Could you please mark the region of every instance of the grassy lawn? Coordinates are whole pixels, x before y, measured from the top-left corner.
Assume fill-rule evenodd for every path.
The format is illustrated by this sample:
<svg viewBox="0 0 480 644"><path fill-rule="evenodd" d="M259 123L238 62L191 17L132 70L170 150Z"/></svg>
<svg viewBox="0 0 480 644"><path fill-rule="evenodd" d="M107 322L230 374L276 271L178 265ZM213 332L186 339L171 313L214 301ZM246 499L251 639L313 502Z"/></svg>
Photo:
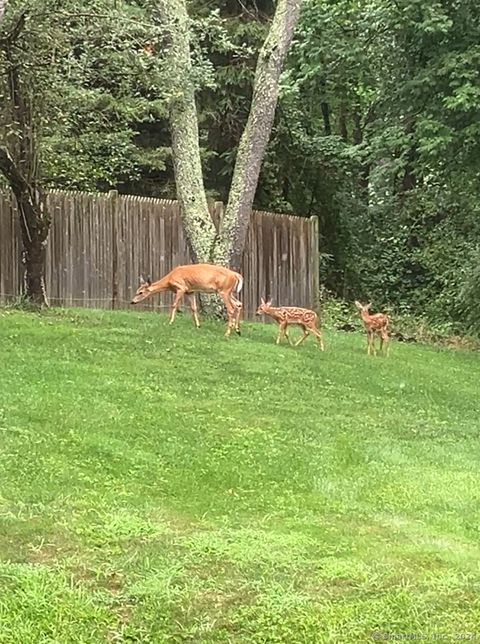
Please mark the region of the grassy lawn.
<svg viewBox="0 0 480 644"><path fill-rule="evenodd" d="M450 639L480 637L480 369L479 354L393 343L389 359L366 357L364 336L325 331L326 352L322 354L311 338L298 348L274 345L275 326L244 323L242 337L223 338L223 325L211 321L197 331L186 314L169 328L166 317L151 313L76 310L39 315L0 310L0 642L4 644L134 642L264 642L307 643L372 641L372 631Z"/></svg>

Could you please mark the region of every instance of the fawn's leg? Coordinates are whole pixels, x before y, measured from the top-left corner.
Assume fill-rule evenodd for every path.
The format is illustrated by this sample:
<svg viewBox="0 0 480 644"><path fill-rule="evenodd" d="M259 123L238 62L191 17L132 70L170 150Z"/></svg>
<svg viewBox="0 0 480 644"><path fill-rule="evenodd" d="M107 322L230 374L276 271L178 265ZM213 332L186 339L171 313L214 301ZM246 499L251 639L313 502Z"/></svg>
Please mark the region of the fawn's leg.
<svg viewBox="0 0 480 644"><path fill-rule="evenodd" d="M387 331L385 329L382 333L382 341L384 342L385 346L385 354L387 358L389 354L389 341L390 339Z"/></svg>
<svg viewBox="0 0 480 644"><path fill-rule="evenodd" d="M369 329L367 332L367 355L371 355L372 351L375 352L375 349L373 345L373 334Z"/></svg>
<svg viewBox="0 0 480 644"><path fill-rule="evenodd" d="M308 329L304 326L303 327L303 336L296 342L294 346L298 346L308 337L309 333Z"/></svg>
<svg viewBox="0 0 480 644"><path fill-rule="evenodd" d="M287 322L281 322L279 325L279 330L276 342L277 346L279 344L281 339L286 333L286 331L288 324Z"/></svg>
<svg viewBox="0 0 480 644"><path fill-rule="evenodd" d="M316 327L312 327L311 330L315 335L316 336L320 346L321 351L324 351L324 347L323 338L321 331L317 328Z"/></svg>
<svg viewBox="0 0 480 644"><path fill-rule="evenodd" d="M375 344L375 339L376 337L374 332L371 332L371 342L372 352L375 357L377 354L377 352Z"/></svg>
<svg viewBox="0 0 480 644"><path fill-rule="evenodd" d="M196 326L198 328L200 327L200 323L198 317L197 310L197 306L195 293L188 295L188 297L190 304L193 319Z"/></svg>
<svg viewBox="0 0 480 644"><path fill-rule="evenodd" d="M170 319L169 323L170 325L174 323L176 311L180 301L183 297L185 293L184 291L180 290L178 290L175 295L174 301L173 301Z"/></svg>

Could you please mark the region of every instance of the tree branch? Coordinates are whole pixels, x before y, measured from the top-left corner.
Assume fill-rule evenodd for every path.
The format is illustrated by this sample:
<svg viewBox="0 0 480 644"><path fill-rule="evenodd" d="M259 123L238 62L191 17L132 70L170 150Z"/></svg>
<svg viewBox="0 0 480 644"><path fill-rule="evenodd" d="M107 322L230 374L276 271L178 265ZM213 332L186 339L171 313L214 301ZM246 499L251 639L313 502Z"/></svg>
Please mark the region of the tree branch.
<svg viewBox="0 0 480 644"><path fill-rule="evenodd" d="M7 149L3 145L0 149L0 170L7 180L12 190L16 196L24 192L29 191L30 188L25 178L18 169L13 159Z"/></svg>
<svg viewBox="0 0 480 644"><path fill-rule="evenodd" d="M271 27L260 52L256 69L251 107L246 126L240 141L229 197L217 246L214 253L215 262L239 268L259 176L263 159L273 126L279 91L280 77L300 13L302 0L279 0L277 6Z"/></svg>
<svg viewBox="0 0 480 644"><path fill-rule="evenodd" d="M4 49L11 46L15 43L23 29L25 24L27 13L26 11L22 11L19 15L15 23L9 33L8 33L0 39L0 46ZM5 8L6 6L6 0L5 0ZM1 4L2 0L0 0Z"/></svg>

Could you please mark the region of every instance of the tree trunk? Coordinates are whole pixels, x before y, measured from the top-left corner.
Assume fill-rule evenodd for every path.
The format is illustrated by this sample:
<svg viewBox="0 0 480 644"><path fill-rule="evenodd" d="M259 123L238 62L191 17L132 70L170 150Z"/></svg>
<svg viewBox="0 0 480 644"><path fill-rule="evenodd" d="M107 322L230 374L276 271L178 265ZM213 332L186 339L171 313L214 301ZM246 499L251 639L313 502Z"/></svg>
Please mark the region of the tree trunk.
<svg viewBox="0 0 480 644"><path fill-rule="evenodd" d="M417 187L417 177L415 171L415 162L417 157L417 153L414 144L412 144L407 153L406 158L406 163L401 183L401 192L406 193L413 190Z"/></svg>
<svg viewBox="0 0 480 644"><path fill-rule="evenodd" d="M170 122L172 141L172 148L177 195L182 209L182 218L188 242L195 262L209 262L216 235L216 230L209 212L204 188L200 154L198 122L195 100L195 90L192 77L192 66L190 53L189 20L185 0L159 0L158 5L162 22L168 35L168 48L167 57L175 84L170 104Z"/></svg>
<svg viewBox="0 0 480 644"><path fill-rule="evenodd" d="M339 118L339 126L340 134L344 142L348 142L347 114L346 106L344 102L340 103Z"/></svg>
<svg viewBox="0 0 480 644"><path fill-rule="evenodd" d="M45 269L46 247L50 224L50 219L45 207L45 203L42 191L38 187L38 169L36 151L36 134L32 106L29 102L29 95L21 81L19 64L14 54L17 41L25 26L26 12L21 12L10 32L1 42L7 63L5 70L11 109L11 119L14 126L11 147L14 151L14 155L5 147L0 147L0 172L5 176L17 202L23 246L22 260L24 265L24 293L31 302L40 306L48 306L45 288ZM8 1L0 0L0 23Z"/></svg>
<svg viewBox="0 0 480 644"><path fill-rule="evenodd" d="M329 104L326 99L326 80L322 79L320 82L321 94L324 98L320 103L321 112L324 125L324 132L325 136L330 136L332 132L331 126L330 113L330 108Z"/></svg>
<svg viewBox="0 0 480 644"><path fill-rule="evenodd" d="M253 202L258 182L262 162L273 125L279 90L279 79L300 12L301 0L278 0L277 6L271 27L260 52L256 69L251 108L245 129L240 141L228 202L213 255L215 262L240 270L241 261Z"/></svg>
<svg viewBox="0 0 480 644"><path fill-rule="evenodd" d="M417 186L416 162L418 154L416 148L415 135L416 123L412 118L408 118L406 125L405 132L409 138L409 146L405 156L406 160L404 171L401 180L399 188L399 193L404 194L414 190Z"/></svg>
<svg viewBox="0 0 480 644"><path fill-rule="evenodd" d="M368 162L361 165L359 173L358 182L360 193L365 203L368 204L369 200L370 165ZM352 137L355 145L361 145L363 141L363 133L362 120L359 106L357 106L353 113L353 130ZM373 113L369 112L366 117L365 124L368 124L373 117Z"/></svg>
<svg viewBox="0 0 480 644"><path fill-rule="evenodd" d="M48 306L48 301L46 296L45 279L46 241L41 235L37 235L30 241L23 241L24 247L22 260L25 268L24 280L25 296L33 303L40 306Z"/></svg>
<svg viewBox="0 0 480 644"><path fill-rule="evenodd" d="M330 136L332 132L331 128L330 115L330 110L329 105L326 101L322 101L320 107L321 105L322 116L324 124L324 132L325 136Z"/></svg>
<svg viewBox="0 0 480 644"><path fill-rule="evenodd" d="M23 253L22 260L25 268L24 285L26 297L35 304L48 306L45 287L45 267L46 247L50 224L50 219L46 211L43 196L41 192L32 188L18 169L8 151L3 146L0 150L0 170L6 178L16 198L20 219L23 247Z"/></svg>

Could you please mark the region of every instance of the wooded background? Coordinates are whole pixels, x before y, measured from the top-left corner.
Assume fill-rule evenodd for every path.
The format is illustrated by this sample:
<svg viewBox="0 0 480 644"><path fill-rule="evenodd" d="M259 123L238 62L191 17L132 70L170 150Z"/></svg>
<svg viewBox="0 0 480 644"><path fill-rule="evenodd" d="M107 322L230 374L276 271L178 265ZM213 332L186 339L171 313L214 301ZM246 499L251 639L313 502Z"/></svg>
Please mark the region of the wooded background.
<svg viewBox="0 0 480 644"><path fill-rule="evenodd" d="M52 191L48 194L47 204L52 216L52 226L47 253L46 283L49 300L53 305L105 308L127 308L138 286L140 274L149 275L154 279L161 277L174 267L191 261L176 201L105 193L96 193ZM316 217L307 218L253 211L249 228L242 269L245 280L242 296L246 318L252 319L261 297L270 296L278 304L314 307L318 293L318 221ZM16 299L22 292L21 240L15 203L10 195L0 195L0 302ZM171 305L172 295L168 293L151 298L137 307L157 309ZM223 210L223 202L211 202L212 217L218 226Z"/></svg>
<svg viewBox="0 0 480 644"><path fill-rule="evenodd" d="M305 0L283 75L275 122L262 166L254 203L255 210L319 217L320 281L330 296L344 300L369 299L376 308L414 315L451 333L480 332L480 75L480 20L477 0L409 0L357 2ZM10 13L3 22L3 43L9 42L9 55L0 47L0 95L8 98L14 69L32 127L20 127L15 100L0 100L0 142L6 141L11 153L19 154L23 142L36 137L32 167L39 169L38 186L48 189L106 192L116 188L120 193L167 199L177 199L169 115L178 80L166 55L164 22L152 3L103 0L65 0L57 12L48 0L30 0L31 15L13 43L5 36L14 33L24 1L10 2ZM192 74L184 77L194 84L204 184L210 201L228 201L240 138L248 121L258 58L278 4L270 0L227 0L219 4L206 0L188 2L194 56ZM8 186L0 175L0 186Z"/></svg>

